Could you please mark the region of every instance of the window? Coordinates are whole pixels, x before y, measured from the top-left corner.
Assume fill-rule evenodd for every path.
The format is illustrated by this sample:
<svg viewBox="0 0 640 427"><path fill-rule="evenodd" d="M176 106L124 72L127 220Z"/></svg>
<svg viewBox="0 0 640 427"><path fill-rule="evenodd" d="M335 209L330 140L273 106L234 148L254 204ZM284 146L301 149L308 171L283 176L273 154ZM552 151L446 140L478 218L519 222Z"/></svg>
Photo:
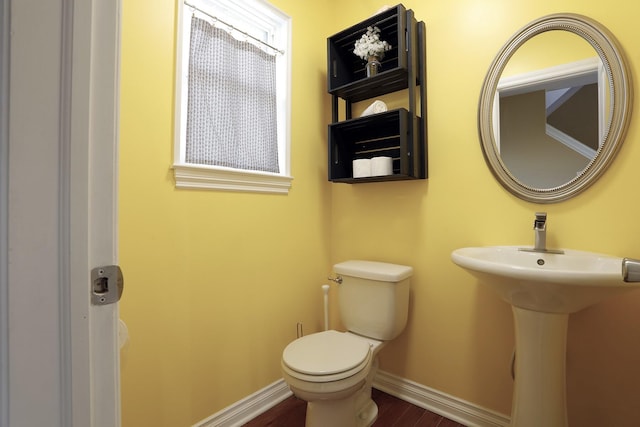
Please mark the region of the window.
<svg viewBox="0 0 640 427"><path fill-rule="evenodd" d="M289 158L290 118L290 18L263 0L187 0L180 2L176 68L176 131L174 153L174 175L177 188L207 188L224 190L287 193L291 183Z"/></svg>

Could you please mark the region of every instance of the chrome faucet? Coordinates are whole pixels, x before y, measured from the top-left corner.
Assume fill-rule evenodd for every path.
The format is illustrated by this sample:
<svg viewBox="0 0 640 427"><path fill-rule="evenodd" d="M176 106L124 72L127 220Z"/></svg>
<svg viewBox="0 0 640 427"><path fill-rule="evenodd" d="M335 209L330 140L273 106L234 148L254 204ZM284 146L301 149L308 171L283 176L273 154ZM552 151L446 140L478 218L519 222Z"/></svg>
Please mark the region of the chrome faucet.
<svg viewBox="0 0 640 427"><path fill-rule="evenodd" d="M534 221L533 228L535 232L535 241L534 250L544 252L546 251L546 222L547 216L546 212L536 212Z"/></svg>
<svg viewBox="0 0 640 427"><path fill-rule="evenodd" d="M562 254L565 252L563 250L555 249L546 249L546 228L547 212L536 212L535 217L533 228L535 233L535 243L533 248L519 248L519 250L529 252L551 253L556 254Z"/></svg>

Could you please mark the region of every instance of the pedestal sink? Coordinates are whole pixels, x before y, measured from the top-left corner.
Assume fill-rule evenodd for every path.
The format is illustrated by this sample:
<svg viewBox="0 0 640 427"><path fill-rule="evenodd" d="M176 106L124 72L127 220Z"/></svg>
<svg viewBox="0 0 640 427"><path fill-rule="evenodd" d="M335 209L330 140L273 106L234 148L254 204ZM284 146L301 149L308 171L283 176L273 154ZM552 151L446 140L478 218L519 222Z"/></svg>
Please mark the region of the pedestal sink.
<svg viewBox="0 0 640 427"><path fill-rule="evenodd" d="M496 291L501 298L512 305L515 323L516 347L516 369L511 421L513 427L567 427L567 419L565 382L566 336L569 314L597 303L610 296L640 288L640 283L625 282L631 277L635 280L640 263L622 258L575 250L565 250L561 253L536 252L513 246L495 246L491 247L470 247L454 250L451 255L453 262L479 279L481 283ZM631 266L633 271L628 275L627 266Z"/></svg>

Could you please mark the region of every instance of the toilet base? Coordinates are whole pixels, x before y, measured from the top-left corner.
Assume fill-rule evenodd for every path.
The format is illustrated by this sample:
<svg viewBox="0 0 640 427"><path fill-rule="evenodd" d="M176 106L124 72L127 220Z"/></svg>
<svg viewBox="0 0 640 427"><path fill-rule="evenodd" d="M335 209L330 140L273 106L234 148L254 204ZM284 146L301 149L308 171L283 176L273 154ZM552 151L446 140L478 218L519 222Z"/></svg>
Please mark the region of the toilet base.
<svg viewBox="0 0 640 427"><path fill-rule="evenodd" d="M354 395L344 399L338 400L323 400L311 401L307 403L305 427L370 427L377 420L378 408L375 402L371 398L371 387L367 391L365 386L363 390Z"/></svg>
<svg viewBox="0 0 640 427"><path fill-rule="evenodd" d="M373 380L378 369L378 360L376 356L364 384L354 393L347 393L347 397L343 397L339 399L317 399L308 400L305 424L305 427L369 427L376 421L378 414L378 407L371 397Z"/></svg>

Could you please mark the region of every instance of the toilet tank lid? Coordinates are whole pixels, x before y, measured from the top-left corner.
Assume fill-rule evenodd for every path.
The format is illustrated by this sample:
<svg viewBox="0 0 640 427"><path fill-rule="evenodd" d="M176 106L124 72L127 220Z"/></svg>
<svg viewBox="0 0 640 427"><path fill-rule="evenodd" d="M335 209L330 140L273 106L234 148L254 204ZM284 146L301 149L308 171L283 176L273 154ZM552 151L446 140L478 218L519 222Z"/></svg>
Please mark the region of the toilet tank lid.
<svg viewBox="0 0 640 427"><path fill-rule="evenodd" d="M336 274L372 280L391 282L398 282L411 276L413 272L413 267L381 262L358 260L351 260L343 262L334 265L334 271Z"/></svg>

